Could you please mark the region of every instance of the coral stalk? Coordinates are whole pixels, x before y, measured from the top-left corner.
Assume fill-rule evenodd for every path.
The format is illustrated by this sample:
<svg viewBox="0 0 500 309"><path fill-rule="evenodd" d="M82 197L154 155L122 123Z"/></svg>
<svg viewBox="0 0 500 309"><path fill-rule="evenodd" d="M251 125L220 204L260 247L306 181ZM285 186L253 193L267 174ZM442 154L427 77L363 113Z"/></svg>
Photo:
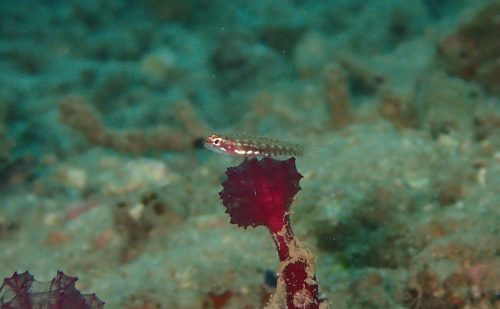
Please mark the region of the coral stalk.
<svg viewBox="0 0 500 309"><path fill-rule="evenodd" d="M309 309L326 307L326 303L324 299L319 296L319 290L315 275L315 260L311 253L298 242L294 237L289 221L287 218L281 231L274 233L270 230L276 245L280 262L280 277L278 283L285 286L287 308L305 308Z"/></svg>

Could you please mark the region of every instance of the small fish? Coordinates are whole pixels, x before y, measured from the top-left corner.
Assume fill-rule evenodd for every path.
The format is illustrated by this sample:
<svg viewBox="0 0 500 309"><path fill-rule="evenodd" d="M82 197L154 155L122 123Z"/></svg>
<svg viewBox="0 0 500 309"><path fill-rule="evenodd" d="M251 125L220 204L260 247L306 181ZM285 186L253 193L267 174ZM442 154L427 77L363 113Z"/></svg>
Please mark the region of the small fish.
<svg viewBox="0 0 500 309"><path fill-rule="evenodd" d="M240 158L255 158L270 157L275 158L279 157L304 156L304 149L303 145L281 141L265 137L241 136L232 136L211 134L205 141L204 144L205 148L206 148L217 153Z"/></svg>

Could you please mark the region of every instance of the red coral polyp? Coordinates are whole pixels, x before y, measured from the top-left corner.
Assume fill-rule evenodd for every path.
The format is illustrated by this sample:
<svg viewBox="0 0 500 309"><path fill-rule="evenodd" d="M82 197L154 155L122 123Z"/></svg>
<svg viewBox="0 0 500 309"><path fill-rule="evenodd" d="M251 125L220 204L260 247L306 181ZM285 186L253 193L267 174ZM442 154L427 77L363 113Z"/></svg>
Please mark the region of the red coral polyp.
<svg viewBox="0 0 500 309"><path fill-rule="evenodd" d="M246 160L238 166L229 168L226 172L227 178L223 183L223 189L219 194L224 206L226 207L226 212L231 216L231 223L244 227L253 226L266 226L272 233L281 230L287 217L287 213L294 198L301 188L299 182L302 176L297 170L295 164L295 159L291 158L285 161L279 161L269 158L265 158L261 160L254 159Z"/></svg>

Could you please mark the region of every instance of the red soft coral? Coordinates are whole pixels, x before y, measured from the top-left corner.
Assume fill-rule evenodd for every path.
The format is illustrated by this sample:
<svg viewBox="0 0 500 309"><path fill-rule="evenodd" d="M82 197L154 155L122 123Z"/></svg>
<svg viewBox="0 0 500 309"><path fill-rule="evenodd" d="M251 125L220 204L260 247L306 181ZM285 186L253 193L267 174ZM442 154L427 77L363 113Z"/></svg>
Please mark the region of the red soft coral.
<svg viewBox="0 0 500 309"><path fill-rule="evenodd" d="M246 160L237 167L228 168L226 173L228 178L223 184L224 190L220 192L220 196L231 218L231 223L237 224L244 227L253 226L267 226L273 232L277 232L282 228L290 206L294 197L300 190L299 182L302 176L295 168L295 160L292 158L286 161L278 161L268 158L261 160Z"/></svg>
<svg viewBox="0 0 500 309"><path fill-rule="evenodd" d="M11 277L4 279L3 283L0 287L0 309L32 309L36 308L59 309L100 309L104 308L104 303L97 298L95 294L83 295L75 288L76 277L71 277L66 275L60 270L50 283L48 290L40 291L32 291L32 286L35 281L32 275L27 272L19 274L16 271Z"/></svg>
<svg viewBox="0 0 500 309"><path fill-rule="evenodd" d="M315 260L311 253L306 249L294 238L289 219L289 209L294 198L300 189L299 182L302 176L297 170L295 164L295 159L291 158L285 161L280 161L269 158L265 158L260 161L256 159L245 160L239 166L230 168L226 171L227 178L223 183L223 189L220 193L221 200L231 218L231 223L246 227L266 226L270 231L275 243L280 261L280 277L278 283L278 292L284 286L286 303L288 309L314 309L326 307L326 301L319 296L318 287L315 276ZM272 300L273 302L279 297L279 293Z"/></svg>

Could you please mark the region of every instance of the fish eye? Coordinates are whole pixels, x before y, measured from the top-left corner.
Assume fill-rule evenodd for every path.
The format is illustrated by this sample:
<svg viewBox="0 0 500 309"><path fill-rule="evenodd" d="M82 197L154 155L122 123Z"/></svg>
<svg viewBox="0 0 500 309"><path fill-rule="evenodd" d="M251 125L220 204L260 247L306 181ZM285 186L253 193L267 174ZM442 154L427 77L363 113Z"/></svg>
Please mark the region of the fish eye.
<svg viewBox="0 0 500 309"><path fill-rule="evenodd" d="M221 140L221 138L217 138L213 140L213 144L216 146L220 146Z"/></svg>

